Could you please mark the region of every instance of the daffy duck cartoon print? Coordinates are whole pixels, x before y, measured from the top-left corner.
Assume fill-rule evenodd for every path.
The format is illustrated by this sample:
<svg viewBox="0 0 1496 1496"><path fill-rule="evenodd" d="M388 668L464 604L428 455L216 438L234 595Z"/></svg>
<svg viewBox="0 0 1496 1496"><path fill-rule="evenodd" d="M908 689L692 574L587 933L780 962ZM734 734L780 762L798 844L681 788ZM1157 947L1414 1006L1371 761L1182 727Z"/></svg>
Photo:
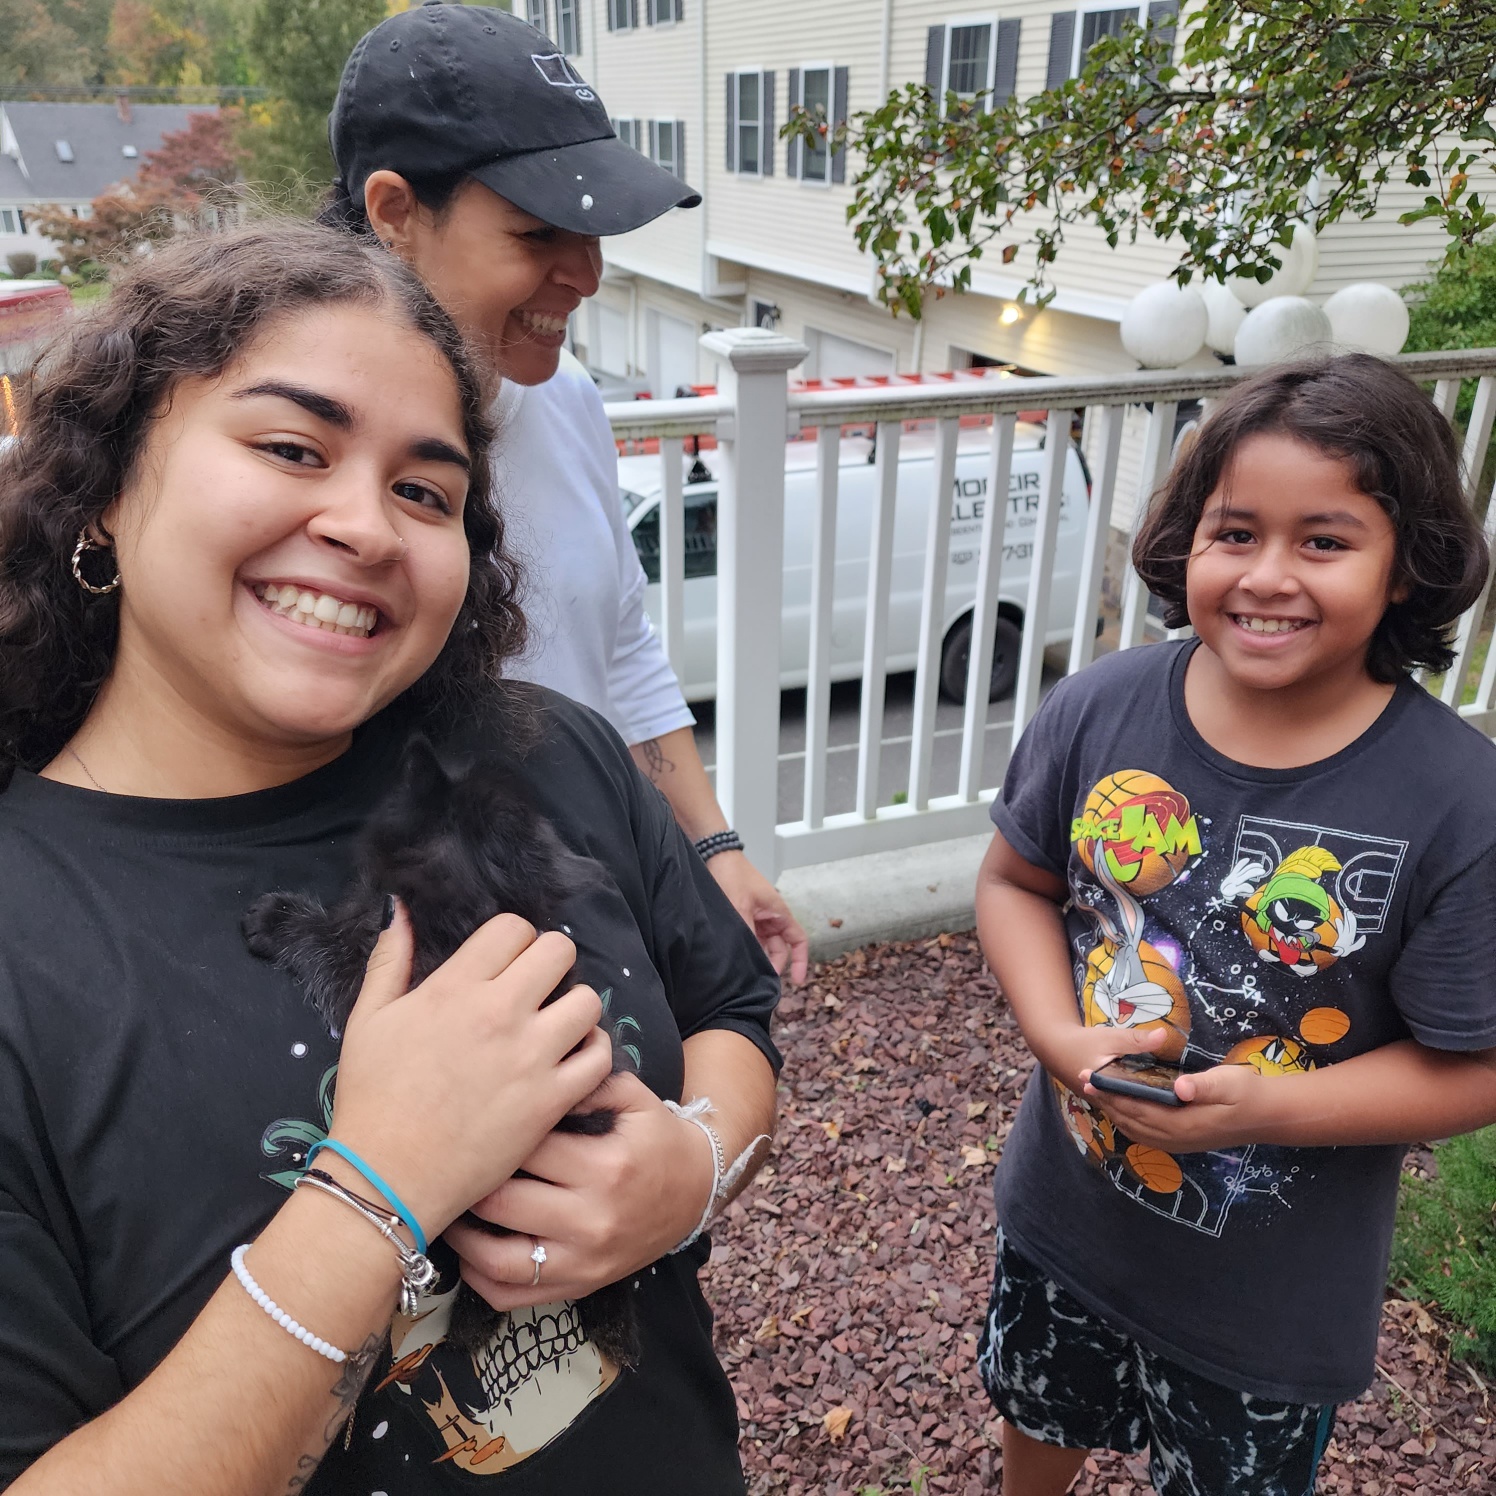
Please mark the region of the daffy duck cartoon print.
<svg viewBox="0 0 1496 1496"><path fill-rule="evenodd" d="M1221 895L1229 900L1245 897L1241 915L1242 928L1259 961L1282 966L1301 977L1310 977L1365 945L1365 936L1357 933L1355 912L1343 908L1321 884L1325 875L1341 871L1341 862L1325 848L1310 845L1289 852L1272 872L1254 858L1243 858L1234 865L1221 884Z"/></svg>

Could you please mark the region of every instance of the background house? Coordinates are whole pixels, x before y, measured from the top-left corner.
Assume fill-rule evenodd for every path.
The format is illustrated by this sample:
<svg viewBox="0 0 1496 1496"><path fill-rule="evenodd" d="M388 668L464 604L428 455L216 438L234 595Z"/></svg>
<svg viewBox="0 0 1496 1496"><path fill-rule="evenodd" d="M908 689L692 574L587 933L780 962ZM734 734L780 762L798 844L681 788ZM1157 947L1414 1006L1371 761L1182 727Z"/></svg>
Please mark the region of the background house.
<svg viewBox="0 0 1496 1496"><path fill-rule="evenodd" d="M86 217L92 200L108 187L134 177L147 156L160 147L164 136L185 129L194 113L216 112L215 107L134 103L122 95L116 103L61 103L0 100L0 264L9 253L24 251L43 259L52 255L51 243L36 232L29 218L40 205L54 203Z"/></svg>
<svg viewBox="0 0 1496 1496"><path fill-rule="evenodd" d="M1167 18L1175 0L1058 9L1043 0L1006 0L1001 8L962 10L940 0L755 0L527 0L528 17L564 43L607 103L622 137L702 190L704 204L604 242L605 285L578 317L574 341L593 369L661 396L713 375L696 342L707 327L771 324L807 343L806 377L937 370L995 363L1050 374L1123 372L1137 367L1121 347L1117 325L1131 296L1167 275L1178 256L1155 240L1108 249L1099 230L1073 229L1053 276L1059 294L1042 313L1016 306L1025 264L980 263L971 294L933 302L920 325L869 302L873 263L857 251L845 215L852 193L847 162L776 138L794 102L823 103L833 118L878 105L893 88L918 79L962 92L1033 93L1079 72L1087 47L1128 19ZM1311 297L1369 278L1398 287L1420 277L1446 245L1436 223L1402 227L1395 218L1421 195L1393 181L1375 219L1337 224L1320 237L1320 268Z"/></svg>

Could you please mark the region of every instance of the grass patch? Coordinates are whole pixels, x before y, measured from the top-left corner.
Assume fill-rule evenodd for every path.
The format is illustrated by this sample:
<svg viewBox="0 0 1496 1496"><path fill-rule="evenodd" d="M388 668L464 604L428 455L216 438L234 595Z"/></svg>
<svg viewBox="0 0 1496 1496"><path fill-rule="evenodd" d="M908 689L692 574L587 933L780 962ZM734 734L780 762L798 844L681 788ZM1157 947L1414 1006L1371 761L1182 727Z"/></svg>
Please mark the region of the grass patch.
<svg viewBox="0 0 1496 1496"><path fill-rule="evenodd" d="M1414 1298L1436 1305L1459 1326L1450 1347L1453 1357L1470 1360L1496 1374L1496 1130L1496 1125L1437 1145L1434 1151L1438 1171L1436 1179L1404 1178L1390 1270L1391 1281Z"/></svg>
<svg viewBox="0 0 1496 1496"><path fill-rule="evenodd" d="M111 287L106 279L93 282L72 281L69 285L70 293L75 306L85 306L99 301L107 297Z"/></svg>

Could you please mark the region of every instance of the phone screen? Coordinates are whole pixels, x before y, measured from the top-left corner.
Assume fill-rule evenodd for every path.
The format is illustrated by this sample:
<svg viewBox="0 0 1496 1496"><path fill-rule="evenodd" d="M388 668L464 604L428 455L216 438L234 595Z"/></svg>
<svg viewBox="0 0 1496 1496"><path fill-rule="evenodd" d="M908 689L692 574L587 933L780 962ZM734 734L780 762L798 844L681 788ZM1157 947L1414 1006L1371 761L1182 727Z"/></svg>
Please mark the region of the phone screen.
<svg viewBox="0 0 1496 1496"><path fill-rule="evenodd" d="M1181 1072L1178 1067L1161 1062L1150 1056L1131 1055L1120 1057L1092 1072L1091 1082L1097 1089L1161 1102L1167 1105L1177 1106L1181 1104L1174 1090L1174 1083Z"/></svg>
<svg viewBox="0 0 1496 1496"><path fill-rule="evenodd" d="M1120 1057L1101 1068L1157 1089L1173 1091L1174 1082L1181 1073L1178 1067L1162 1063L1150 1057L1132 1055Z"/></svg>

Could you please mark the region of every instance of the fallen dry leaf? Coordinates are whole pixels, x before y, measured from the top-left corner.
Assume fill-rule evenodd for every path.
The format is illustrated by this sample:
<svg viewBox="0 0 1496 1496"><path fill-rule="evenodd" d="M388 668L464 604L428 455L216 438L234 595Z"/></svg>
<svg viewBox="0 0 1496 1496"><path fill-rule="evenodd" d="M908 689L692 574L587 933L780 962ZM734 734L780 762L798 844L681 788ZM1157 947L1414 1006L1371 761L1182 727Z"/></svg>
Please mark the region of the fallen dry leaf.
<svg viewBox="0 0 1496 1496"><path fill-rule="evenodd" d="M967 1145L963 1147L961 1151L962 1167L975 1167L984 1166L989 1160L989 1156L984 1147Z"/></svg>
<svg viewBox="0 0 1496 1496"><path fill-rule="evenodd" d="M846 1436L849 1425L853 1416L853 1409L846 1406L838 1406L828 1411L822 1418L823 1427L833 1444L840 1443Z"/></svg>
<svg viewBox="0 0 1496 1496"><path fill-rule="evenodd" d="M966 1109L967 1120L974 1120L983 1116L989 1108L989 1103L984 1101L968 1103Z"/></svg>

